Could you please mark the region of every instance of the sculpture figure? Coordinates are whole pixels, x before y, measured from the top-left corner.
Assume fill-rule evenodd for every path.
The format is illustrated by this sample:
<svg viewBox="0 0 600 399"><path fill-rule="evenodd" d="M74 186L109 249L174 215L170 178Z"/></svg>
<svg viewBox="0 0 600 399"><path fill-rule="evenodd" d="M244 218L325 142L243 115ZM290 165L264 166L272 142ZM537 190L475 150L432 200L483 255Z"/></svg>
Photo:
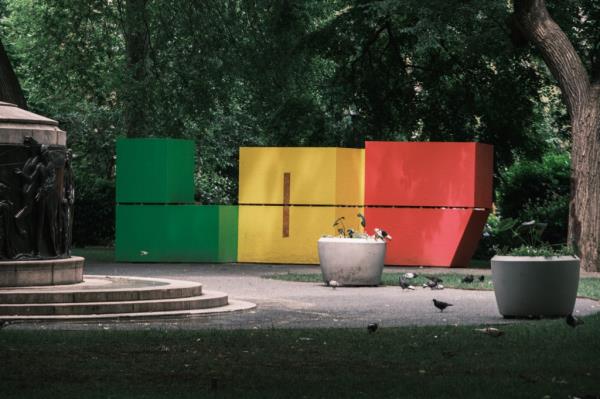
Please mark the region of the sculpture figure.
<svg viewBox="0 0 600 399"><path fill-rule="evenodd" d="M25 139L25 143L30 149L32 153L31 157L27 159L22 169L15 169L15 173L24 180L22 191L23 197L23 207L14 215L21 235L26 235L27 231L24 226L29 215L34 215L33 231L30 237L35 240L34 251L34 256L39 256L43 250L44 232L48 230L48 249L52 256L56 256L58 252L56 234L56 228L58 205L58 195L56 189L56 170L47 145L40 145L33 139L29 137Z"/></svg>

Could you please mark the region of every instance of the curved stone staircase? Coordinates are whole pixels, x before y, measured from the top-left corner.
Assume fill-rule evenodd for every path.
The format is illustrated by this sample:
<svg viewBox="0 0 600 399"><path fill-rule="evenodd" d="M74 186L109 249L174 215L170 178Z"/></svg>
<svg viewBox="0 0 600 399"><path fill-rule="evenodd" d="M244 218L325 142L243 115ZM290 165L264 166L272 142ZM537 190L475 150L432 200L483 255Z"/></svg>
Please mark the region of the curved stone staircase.
<svg viewBox="0 0 600 399"><path fill-rule="evenodd" d="M0 319L9 320L14 319L57 320L80 319L172 316L225 312L254 308L254 304L247 302L230 300L224 292L204 291L200 283L188 281L164 279L115 276L103 276L85 275L83 283L64 285L4 288L0 289Z"/></svg>

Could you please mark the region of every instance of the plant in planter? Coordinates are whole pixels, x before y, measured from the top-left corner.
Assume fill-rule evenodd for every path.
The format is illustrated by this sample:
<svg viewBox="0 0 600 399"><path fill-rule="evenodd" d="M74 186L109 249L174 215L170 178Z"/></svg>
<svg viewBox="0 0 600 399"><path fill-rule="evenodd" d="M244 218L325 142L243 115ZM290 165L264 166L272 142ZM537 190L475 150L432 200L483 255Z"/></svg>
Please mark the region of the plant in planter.
<svg viewBox="0 0 600 399"><path fill-rule="evenodd" d="M498 234L508 233L507 244L497 250L497 254L491 260L492 276L497 305L500 313L505 317L556 317L570 315L574 309L579 280L579 260L574 254L574 249L564 246L553 246L541 240L546 224L533 221L520 223L508 218L501 221L497 229Z"/></svg>
<svg viewBox="0 0 600 399"><path fill-rule="evenodd" d="M333 225L338 234L334 236L323 236L318 241L318 250L323 280L328 285L333 281L340 285L363 286L380 285L386 250L386 242L392 238L388 233L383 230L376 228L373 235L357 232L350 228L346 229L344 222L344 216L336 220ZM363 215L359 213L357 216L361 218L361 226L366 228L366 222Z"/></svg>

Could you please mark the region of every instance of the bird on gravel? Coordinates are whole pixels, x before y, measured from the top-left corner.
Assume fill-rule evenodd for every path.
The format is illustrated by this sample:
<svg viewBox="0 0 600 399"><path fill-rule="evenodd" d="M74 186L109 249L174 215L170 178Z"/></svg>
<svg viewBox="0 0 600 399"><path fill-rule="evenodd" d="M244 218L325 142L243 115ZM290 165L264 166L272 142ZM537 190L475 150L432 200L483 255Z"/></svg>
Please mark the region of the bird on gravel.
<svg viewBox="0 0 600 399"><path fill-rule="evenodd" d="M335 290L337 286L338 287L340 286L339 282L338 282L335 280L330 280L327 284Z"/></svg>
<svg viewBox="0 0 600 399"><path fill-rule="evenodd" d="M436 308L440 309L440 313L441 312L445 311L443 310L450 306L453 306L453 304L448 303L434 299L433 298L433 303Z"/></svg>
<svg viewBox="0 0 600 399"><path fill-rule="evenodd" d="M442 289L444 288L443 285L439 284L438 281L436 281L428 280L427 282L423 284L423 288L429 288L433 290L436 289Z"/></svg>
<svg viewBox="0 0 600 399"><path fill-rule="evenodd" d="M443 283L443 280L440 278L435 276L429 275L423 275L423 277L424 277L431 281L437 283L435 284Z"/></svg>
<svg viewBox="0 0 600 399"><path fill-rule="evenodd" d="M405 289L409 289L414 290L415 288L415 287L411 285L402 277L400 277L399 280L399 285L403 290Z"/></svg>
<svg viewBox="0 0 600 399"><path fill-rule="evenodd" d="M574 328L578 326L579 325L584 324L584 322L583 320L576 317L571 314L566 317L566 323L570 326Z"/></svg>
<svg viewBox="0 0 600 399"><path fill-rule="evenodd" d="M474 276L471 274L470 274L466 276L461 280L462 282L463 283L472 283L474 280Z"/></svg>
<svg viewBox="0 0 600 399"><path fill-rule="evenodd" d="M367 327L367 331L370 333L372 333L376 332L378 328L378 324L376 323L369 323Z"/></svg>

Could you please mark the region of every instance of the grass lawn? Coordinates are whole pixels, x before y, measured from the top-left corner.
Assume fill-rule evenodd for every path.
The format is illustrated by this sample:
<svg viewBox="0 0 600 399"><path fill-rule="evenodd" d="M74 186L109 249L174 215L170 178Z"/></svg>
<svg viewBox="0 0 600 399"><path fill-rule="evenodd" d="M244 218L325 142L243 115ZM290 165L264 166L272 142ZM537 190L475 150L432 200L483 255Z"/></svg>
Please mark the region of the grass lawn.
<svg viewBox="0 0 600 399"><path fill-rule="evenodd" d="M364 329L260 330L222 331L21 331L9 329L0 330L0 398L121 398L290 397L362 397L385 398L408 397L437 398L565 398L600 394L600 316L587 317L583 326L573 329L560 320L546 320L502 327L506 335L495 338L474 331L470 326L383 328L371 335Z"/></svg>
<svg viewBox="0 0 600 399"><path fill-rule="evenodd" d="M567 326L563 319L533 321L499 327L506 333L497 339L473 330L477 327L450 326L382 328L371 335L364 329L257 330L141 331L104 330L74 331L0 329L0 398L200 398L227 397L250 398L317 398L321 397L414 398L549 398L600 397L600 314L584 317L585 324L574 329ZM440 275L445 286L469 289L491 289L488 276L483 283L464 284L459 281L464 275L448 273ZM600 278L581 278L579 295L600 299ZM111 261L112 251L105 249L87 249L73 252L102 261ZM290 274L268 277L296 281L321 282L320 274ZM384 285L398 285L398 273L384 273ZM426 280L414 279L417 285Z"/></svg>

